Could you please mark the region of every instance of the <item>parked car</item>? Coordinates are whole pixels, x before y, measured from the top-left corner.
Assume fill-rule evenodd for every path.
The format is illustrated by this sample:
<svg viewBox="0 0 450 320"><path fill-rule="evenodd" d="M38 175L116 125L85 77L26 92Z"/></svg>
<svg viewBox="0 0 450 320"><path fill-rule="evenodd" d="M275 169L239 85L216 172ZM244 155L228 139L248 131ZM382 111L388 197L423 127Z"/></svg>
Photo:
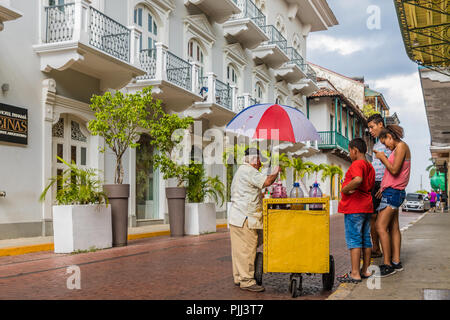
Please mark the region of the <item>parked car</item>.
<svg viewBox="0 0 450 320"><path fill-rule="evenodd" d="M429 198L424 195L419 193L408 193L404 202L402 206L402 210L405 211L417 211L424 212L430 209L430 203L428 199Z"/></svg>

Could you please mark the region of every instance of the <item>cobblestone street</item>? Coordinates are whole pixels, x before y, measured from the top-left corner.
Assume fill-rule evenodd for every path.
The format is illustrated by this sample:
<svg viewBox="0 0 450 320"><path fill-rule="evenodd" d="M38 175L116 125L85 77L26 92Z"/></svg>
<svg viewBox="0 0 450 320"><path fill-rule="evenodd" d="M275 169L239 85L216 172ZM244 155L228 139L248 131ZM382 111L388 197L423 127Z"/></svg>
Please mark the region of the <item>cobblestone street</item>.
<svg viewBox="0 0 450 320"><path fill-rule="evenodd" d="M263 281L266 288L265 293L252 293L241 290L232 283L229 231L224 228L216 233L197 237L172 238L162 237L130 241L128 246L100 251L73 255L58 255L51 252L34 253L18 256L0 258L0 299L200 299L291 299L288 289L289 281L289 274L266 274ZM345 244L343 216L339 214L331 217L331 252L334 256L337 276L349 270L349 259ZM323 292L321 275L303 276L303 278L303 296L296 299L324 299L332 292ZM81 290L68 290L66 283L70 275L66 273L67 266L78 265L81 271ZM401 218L401 228L420 217L421 213L402 213ZM334 289L339 285L336 281Z"/></svg>

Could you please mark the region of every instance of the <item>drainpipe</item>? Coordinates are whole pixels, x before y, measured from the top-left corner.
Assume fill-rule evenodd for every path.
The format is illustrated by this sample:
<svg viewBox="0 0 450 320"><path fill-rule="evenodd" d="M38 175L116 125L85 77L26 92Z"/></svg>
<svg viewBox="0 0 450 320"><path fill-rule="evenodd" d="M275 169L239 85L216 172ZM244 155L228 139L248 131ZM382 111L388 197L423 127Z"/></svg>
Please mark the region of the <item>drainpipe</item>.
<svg viewBox="0 0 450 320"><path fill-rule="evenodd" d="M307 119L309 119L309 101L310 101L307 97Z"/></svg>

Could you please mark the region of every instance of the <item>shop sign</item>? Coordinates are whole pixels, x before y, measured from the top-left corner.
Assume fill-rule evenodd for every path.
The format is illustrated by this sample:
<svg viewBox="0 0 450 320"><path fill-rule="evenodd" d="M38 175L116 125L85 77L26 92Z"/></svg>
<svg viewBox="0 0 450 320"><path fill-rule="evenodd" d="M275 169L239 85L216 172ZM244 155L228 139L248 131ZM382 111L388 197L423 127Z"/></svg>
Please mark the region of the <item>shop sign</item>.
<svg viewBox="0 0 450 320"><path fill-rule="evenodd" d="M26 109L8 105L6 104L0 103L0 142L6 142L27 145L28 141L28 110Z"/></svg>

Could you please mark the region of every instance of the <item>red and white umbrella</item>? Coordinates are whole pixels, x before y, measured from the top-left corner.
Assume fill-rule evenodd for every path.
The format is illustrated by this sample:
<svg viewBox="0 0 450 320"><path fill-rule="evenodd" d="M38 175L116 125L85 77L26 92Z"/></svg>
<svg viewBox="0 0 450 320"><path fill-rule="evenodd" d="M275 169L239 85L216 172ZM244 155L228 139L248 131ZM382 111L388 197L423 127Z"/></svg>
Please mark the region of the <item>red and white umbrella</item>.
<svg viewBox="0 0 450 320"><path fill-rule="evenodd" d="M227 125L225 130L239 135L243 135L255 140L260 139L275 140L294 143L306 141L320 141L320 137L313 125L301 111L292 107L288 106L273 104L257 104L249 107L243 110L232 119ZM278 129L278 132L271 130Z"/></svg>

